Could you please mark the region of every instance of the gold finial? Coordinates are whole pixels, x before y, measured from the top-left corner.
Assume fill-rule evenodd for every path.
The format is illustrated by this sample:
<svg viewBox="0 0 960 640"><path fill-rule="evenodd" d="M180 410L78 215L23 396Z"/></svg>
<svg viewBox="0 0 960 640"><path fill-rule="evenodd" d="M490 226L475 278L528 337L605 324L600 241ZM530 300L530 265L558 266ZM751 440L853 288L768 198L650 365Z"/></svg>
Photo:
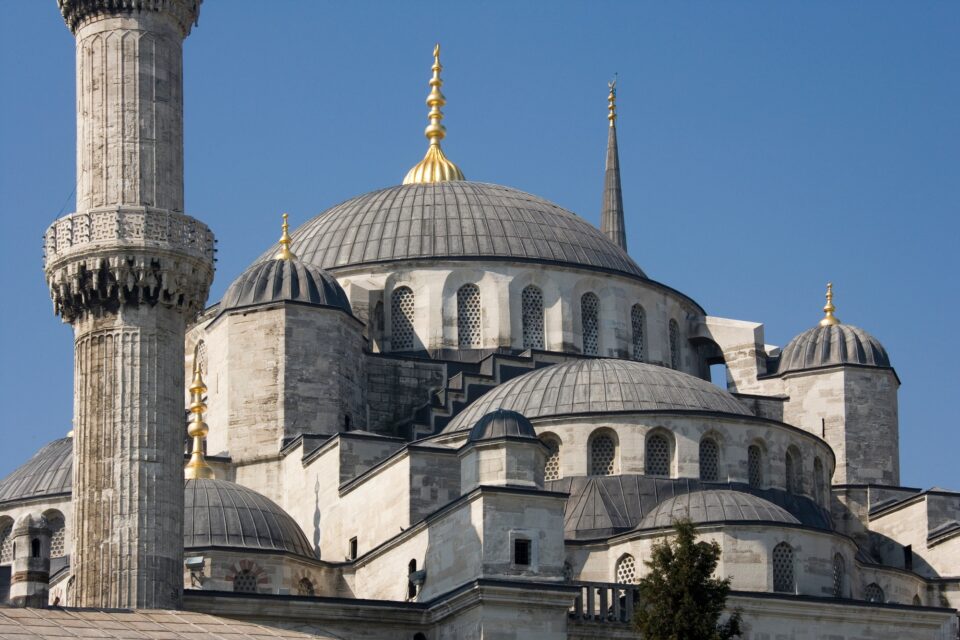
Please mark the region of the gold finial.
<svg viewBox="0 0 960 640"><path fill-rule="evenodd" d="M283 212L282 216L283 220L282 227L282 235L279 241L281 247L277 254L273 257L278 260L287 260L294 259L297 257L290 249L291 239L288 233L288 214Z"/></svg>
<svg viewBox="0 0 960 640"><path fill-rule="evenodd" d="M832 283L827 283L826 304L823 308L826 316L819 322L820 326L831 326L840 324L841 322L834 314L836 308L833 303Z"/></svg>
<svg viewBox="0 0 960 640"><path fill-rule="evenodd" d="M616 92L617 74L615 74L614 79L608 83L609 92L608 97L608 118L610 127L614 127L617 116L616 109Z"/></svg>
<svg viewBox="0 0 960 640"><path fill-rule="evenodd" d="M419 184L465 180L463 173L453 162L446 158L440 146L440 141L445 137L446 131L440 120L444 118L441 108L447 103L440 89L443 83L440 77L442 66L440 62L440 46L438 42L433 50L434 62L432 67L433 75L429 83L431 90L425 103L431 108L428 115L429 123L425 130L425 135L429 141L428 151L423 159L409 171L404 179L403 184Z"/></svg>
<svg viewBox="0 0 960 640"><path fill-rule="evenodd" d="M203 414L207 407L203 395L207 391L207 387L202 377L200 354L200 347L203 342L198 342L194 351L194 365L193 378L189 390L191 394L191 403L189 407L191 414L190 422L188 426L187 433L193 440L191 456L184 469L184 479L214 479L214 471L205 460L204 449L204 440L209 430L208 426L203 420Z"/></svg>

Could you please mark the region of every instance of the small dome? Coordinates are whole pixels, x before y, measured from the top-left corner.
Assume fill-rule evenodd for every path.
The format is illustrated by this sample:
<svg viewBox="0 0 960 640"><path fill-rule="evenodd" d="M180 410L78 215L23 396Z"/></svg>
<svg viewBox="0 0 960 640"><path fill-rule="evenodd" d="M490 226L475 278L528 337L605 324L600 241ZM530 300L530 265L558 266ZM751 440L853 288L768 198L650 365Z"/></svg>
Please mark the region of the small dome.
<svg viewBox="0 0 960 640"><path fill-rule="evenodd" d="M881 367L890 367L889 355L879 341L867 332L855 326L844 324L834 324L825 326L818 325L798 335L783 348L779 361L778 373L845 364L851 364Z"/></svg>
<svg viewBox="0 0 960 640"><path fill-rule="evenodd" d="M637 529L647 529L673 526L674 520L686 518L696 523L731 521L759 521L792 524L800 524L799 520L781 507L761 497L738 491L723 489L705 489L675 496L660 503L643 518Z"/></svg>
<svg viewBox="0 0 960 640"><path fill-rule="evenodd" d="M498 409L483 416L471 429L469 437L470 442L503 437L524 437L537 439L536 432L531 422L521 414L515 411Z"/></svg>
<svg viewBox="0 0 960 640"><path fill-rule="evenodd" d="M701 411L752 416L751 412L732 395L709 382L669 368L632 361L609 359L577 359L531 371L496 387L469 405L446 426L445 433L469 429L483 416L497 409L516 411L530 419L561 415L614 413L644 411Z"/></svg>
<svg viewBox="0 0 960 640"><path fill-rule="evenodd" d="M72 438L67 437L52 441L43 447L26 462L0 481L0 503L9 502L39 497L70 494L72 487Z"/></svg>
<svg viewBox="0 0 960 640"><path fill-rule="evenodd" d="M184 549L215 547L238 548L290 553L300 556L314 558L316 554L302 530L289 514L271 500L251 489L228 481L212 479L192 479L186 481L184 492Z"/></svg>
<svg viewBox="0 0 960 640"><path fill-rule="evenodd" d="M229 286L221 302L220 312L235 308L284 301L299 302L339 308L351 314L351 308L345 292L331 275L319 268L295 258L289 259L267 259L252 265Z"/></svg>

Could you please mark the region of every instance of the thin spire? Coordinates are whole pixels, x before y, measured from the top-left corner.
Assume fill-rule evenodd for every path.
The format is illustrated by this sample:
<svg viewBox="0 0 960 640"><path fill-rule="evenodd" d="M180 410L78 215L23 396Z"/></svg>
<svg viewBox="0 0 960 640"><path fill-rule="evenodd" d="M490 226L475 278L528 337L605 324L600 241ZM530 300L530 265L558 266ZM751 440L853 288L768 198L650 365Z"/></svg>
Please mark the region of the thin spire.
<svg viewBox="0 0 960 640"><path fill-rule="evenodd" d="M826 304L823 308L825 314L824 318L819 322L820 326L829 326L841 324L841 322L834 314L836 308L833 303L832 283L827 283Z"/></svg>
<svg viewBox="0 0 960 640"><path fill-rule="evenodd" d="M274 258L278 260L286 260L295 259L297 256L289 249L292 242L288 232L288 214L283 212L282 216L283 220L282 227L282 235L279 241L281 247L279 251L275 254Z"/></svg>
<svg viewBox="0 0 960 640"><path fill-rule="evenodd" d="M608 97L608 116L609 124L604 186L601 215L601 231L615 244L625 251L627 250L618 150L616 130L616 84L617 80L616 75L613 80L608 83L609 92Z"/></svg>
<svg viewBox="0 0 960 640"><path fill-rule="evenodd" d="M204 447L204 441L209 430L208 426L203 419L203 414L207 407L203 397L207 387L202 377L200 353L201 340L196 346L194 352L194 363L193 378L189 390L191 394L191 403L189 407L191 414L190 422L188 426L187 433L193 440L191 456L184 469L184 479L214 479L214 471L205 460Z"/></svg>
<svg viewBox="0 0 960 640"><path fill-rule="evenodd" d="M429 83L431 90L425 103L431 108L428 115L429 123L425 130L425 135L429 141L428 151L422 161L416 165L409 171L404 179L402 184L417 184L465 180L463 173L453 162L446 158L439 144L446 134L446 129L441 123L444 116L440 108L446 104L446 100L440 89L443 83L440 77L442 66L440 62L440 46L438 42L433 52L434 62L432 67L433 75Z"/></svg>

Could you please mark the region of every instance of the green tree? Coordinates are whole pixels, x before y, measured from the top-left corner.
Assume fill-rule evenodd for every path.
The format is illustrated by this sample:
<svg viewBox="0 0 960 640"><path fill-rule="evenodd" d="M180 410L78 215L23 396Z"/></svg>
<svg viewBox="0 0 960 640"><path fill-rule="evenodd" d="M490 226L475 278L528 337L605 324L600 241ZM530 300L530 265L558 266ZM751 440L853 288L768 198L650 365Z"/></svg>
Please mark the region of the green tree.
<svg viewBox="0 0 960 640"><path fill-rule="evenodd" d="M724 623L720 621L730 589L730 578L720 579L713 577L721 552L718 543L697 542L695 528L689 520L679 520L674 523L675 534L672 539L666 538L653 546L651 560L645 563L650 571L639 582L639 602L633 623L644 640L728 640L741 634L741 612L735 611Z"/></svg>

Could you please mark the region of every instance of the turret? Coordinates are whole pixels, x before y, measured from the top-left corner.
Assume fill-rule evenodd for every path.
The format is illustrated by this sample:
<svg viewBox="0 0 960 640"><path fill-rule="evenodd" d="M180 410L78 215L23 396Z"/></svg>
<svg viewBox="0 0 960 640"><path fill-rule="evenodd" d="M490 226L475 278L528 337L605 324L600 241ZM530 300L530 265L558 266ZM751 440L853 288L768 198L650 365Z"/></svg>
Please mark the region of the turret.
<svg viewBox="0 0 960 640"><path fill-rule="evenodd" d="M38 608L45 607L48 603L50 564L50 545L51 531L46 520L41 516L35 517L27 514L13 530L12 535L14 554L9 597L11 605L18 607L29 607Z"/></svg>

